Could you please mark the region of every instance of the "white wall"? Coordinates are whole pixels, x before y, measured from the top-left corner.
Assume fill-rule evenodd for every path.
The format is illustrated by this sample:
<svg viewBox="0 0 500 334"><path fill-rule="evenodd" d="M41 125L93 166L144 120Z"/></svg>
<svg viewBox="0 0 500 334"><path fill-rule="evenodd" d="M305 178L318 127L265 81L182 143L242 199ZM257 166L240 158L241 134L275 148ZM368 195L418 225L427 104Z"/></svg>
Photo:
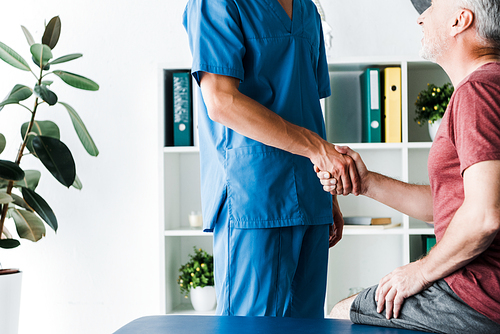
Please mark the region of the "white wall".
<svg viewBox="0 0 500 334"><path fill-rule="evenodd" d="M58 14L62 21L62 36L53 53L57 56L77 52L84 53L84 58L59 67L90 77L101 85L100 92L86 92L67 87L56 78L53 88L62 101L68 102L79 112L100 149L100 157L94 158L87 155L73 131L70 120L61 107L41 108L40 119L54 119L61 128L63 141L71 148L77 163L77 171L84 185L83 191L66 190L44 171L38 191L51 204L61 225L57 235L47 230L47 237L36 244L26 241L16 250L0 250L0 260L4 267L20 267L24 273L20 333L83 334L111 333L127 322L144 315L158 314L160 309L158 193L158 69L160 64L184 62L189 58L189 50L180 19L186 0L149 0L140 2L128 0L48 0L42 1L18 0L1 3L0 40L29 60L29 50L19 25L25 25L38 41L41 37L44 21ZM409 1L401 0L374 1L370 0L322 0L326 18L334 29L334 47L330 53L331 59L351 57L418 56L421 33L415 22L418 15ZM20 123L26 121L27 113L21 108L5 108L0 114L0 133L4 133L11 144L0 159L13 159L18 143ZM0 96L5 96L16 83L32 85L32 76L12 68L0 61ZM36 160L25 157L23 167L44 170Z"/></svg>

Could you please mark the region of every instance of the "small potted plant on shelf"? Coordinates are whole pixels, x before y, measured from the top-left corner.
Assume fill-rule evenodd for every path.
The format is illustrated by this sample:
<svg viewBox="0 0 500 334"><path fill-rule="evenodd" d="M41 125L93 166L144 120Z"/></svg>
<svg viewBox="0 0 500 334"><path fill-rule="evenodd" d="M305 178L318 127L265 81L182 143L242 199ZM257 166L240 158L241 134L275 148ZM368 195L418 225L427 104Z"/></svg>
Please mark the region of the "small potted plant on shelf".
<svg viewBox="0 0 500 334"><path fill-rule="evenodd" d="M24 26L20 26L29 45L29 55L34 65L30 66L24 57L0 41L0 59L18 69L32 74L36 82L26 85L17 83L0 104L0 109L16 107L26 113L26 122L21 125L19 147L14 160L0 160L0 249L9 249L18 247L20 243L5 226L7 218L12 220L19 237L35 242L45 236L45 224L57 232L58 222L54 213L50 206L36 191L41 174L38 170L23 170L20 166L22 158L37 159L64 187L82 189L82 184L76 174L75 162L69 149L60 139L59 127L53 122L48 120L38 120L37 113L41 108L58 105L68 113L78 136L86 151L92 156L97 156L99 152L82 120L74 108L67 103L61 101L51 88L58 85L50 80L57 77L70 86L84 90L95 91L100 88L94 81L79 75L58 69L58 65L83 57L80 53L70 54L54 59L52 52L59 40L61 29L61 19L57 16L50 20L46 26L40 43L36 43L31 34ZM15 298L20 299L20 286L21 274L18 270L4 269L0 271L0 333L17 333L17 318L12 326L5 322L12 319L3 319L7 309L10 318L16 318L12 314L16 308L19 313L19 300L7 301L5 295L13 296L16 289L19 293ZM1 132L2 128L13 127L9 120L0 122L0 154L7 152L6 147L11 144ZM11 76L5 77L1 80L13 80ZM12 282L14 275L18 277L16 282ZM27 103L31 97L30 107Z"/></svg>
<svg viewBox="0 0 500 334"><path fill-rule="evenodd" d="M454 88L451 83L447 83L440 87L433 84L428 84L426 89L420 92L415 103L416 108L415 111L416 116L414 120L421 126L427 123L429 127L429 133L432 140L433 140L443 116L445 112L454 91Z"/></svg>
<svg viewBox="0 0 500 334"><path fill-rule="evenodd" d="M203 312L214 309L216 303L216 299L214 285L213 260L213 256L200 248L198 249L194 246L194 254L189 255L190 258L188 262L181 266L179 270L181 274L177 281L179 285L181 293L185 295L186 299L190 293L192 306L197 311Z"/></svg>

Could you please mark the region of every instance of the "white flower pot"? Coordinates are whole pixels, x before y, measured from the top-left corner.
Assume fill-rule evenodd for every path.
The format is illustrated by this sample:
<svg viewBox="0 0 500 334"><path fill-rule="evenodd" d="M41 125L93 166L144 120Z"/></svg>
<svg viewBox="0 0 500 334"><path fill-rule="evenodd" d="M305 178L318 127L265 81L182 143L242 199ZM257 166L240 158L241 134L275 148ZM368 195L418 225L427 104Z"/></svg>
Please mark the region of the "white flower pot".
<svg viewBox="0 0 500 334"><path fill-rule="evenodd" d="M440 120L437 120L433 123L428 123L429 134L430 136L432 141L434 141L435 136L441 123L441 120L443 119L438 119Z"/></svg>
<svg viewBox="0 0 500 334"><path fill-rule="evenodd" d="M0 275L0 333L5 334L18 334L19 315L20 309L21 292L22 272Z"/></svg>
<svg viewBox="0 0 500 334"><path fill-rule="evenodd" d="M204 287L200 287L194 288L190 290L190 296L193 307L196 311L203 312L209 311L214 309L216 305L216 299L215 288L212 286L208 286Z"/></svg>

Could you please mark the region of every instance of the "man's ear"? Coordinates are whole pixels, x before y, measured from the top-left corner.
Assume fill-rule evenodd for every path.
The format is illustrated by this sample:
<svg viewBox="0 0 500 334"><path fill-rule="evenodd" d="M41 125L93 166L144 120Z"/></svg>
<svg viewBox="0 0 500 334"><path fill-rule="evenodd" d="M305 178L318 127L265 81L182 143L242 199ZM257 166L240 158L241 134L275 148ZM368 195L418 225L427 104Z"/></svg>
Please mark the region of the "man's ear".
<svg viewBox="0 0 500 334"><path fill-rule="evenodd" d="M453 37L455 37L468 29L473 26L474 21L475 17L473 12L468 9L461 9L461 10L457 12L453 18L450 34Z"/></svg>

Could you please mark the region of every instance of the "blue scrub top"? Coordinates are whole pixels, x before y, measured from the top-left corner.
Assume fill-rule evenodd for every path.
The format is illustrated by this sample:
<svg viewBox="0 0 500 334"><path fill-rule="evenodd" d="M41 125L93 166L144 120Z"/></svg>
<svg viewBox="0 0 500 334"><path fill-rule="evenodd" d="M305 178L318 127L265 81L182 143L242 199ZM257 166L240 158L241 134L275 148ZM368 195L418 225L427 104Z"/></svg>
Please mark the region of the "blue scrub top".
<svg viewBox="0 0 500 334"><path fill-rule="evenodd" d="M294 0L292 21L277 0L190 0L185 9L183 22L187 32L193 57L192 74L199 84L200 71L234 77L240 80L239 91L262 104L286 120L315 132L325 139L325 127L319 99L330 96L330 84L320 17L313 2L309 0ZM209 118L204 102L200 98L198 121L200 144L202 203L204 226L205 231L212 231L223 206L229 210L230 226L237 228L266 228L301 225L332 224L331 195L323 191L310 160L263 144L243 136Z"/></svg>

